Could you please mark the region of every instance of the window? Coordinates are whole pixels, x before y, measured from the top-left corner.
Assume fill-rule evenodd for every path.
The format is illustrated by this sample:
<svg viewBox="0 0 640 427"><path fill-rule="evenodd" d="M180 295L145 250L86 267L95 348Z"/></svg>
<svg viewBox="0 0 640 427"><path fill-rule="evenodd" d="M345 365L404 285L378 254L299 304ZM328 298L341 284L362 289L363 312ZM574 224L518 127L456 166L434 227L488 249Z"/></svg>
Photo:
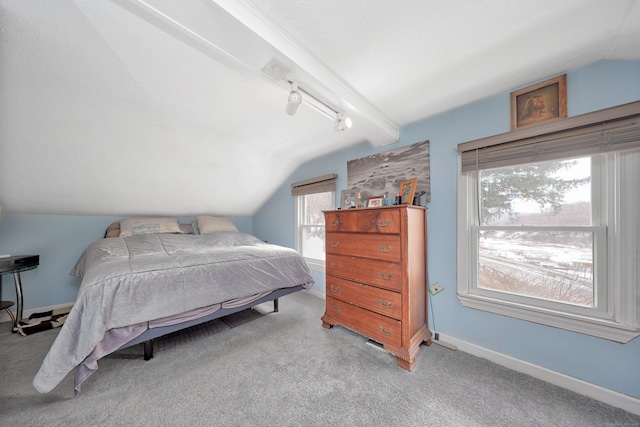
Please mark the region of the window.
<svg viewBox="0 0 640 427"><path fill-rule="evenodd" d="M335 205L335 192L325 192L313 194L298 196L296 200L297 234L296 232L296 248L305 258L310 266L317 268L323 268L325 259L325 233L324 210L334 209Z"/></svg>
<svg viewBox="0 0 640 427"><path fill-rule="evenodd" d="M563 310L579 313L585 308L606 312L606 277L595 278L594 272L606 273L606 227L601 226L599 203L592 201L592 190L598 195L599 181L592 179L592 169L597 169L601 159L597 156L565 160L551 161L479 171L480 204L478 225L471 228L477 243L474 247L474 263L477 267L477 293L487 295L501 291L506 299L525 302L530 298L540 299L535 304L552 308L556 304L568 304Z"/></svg>
<svg viewBox="0 0 640 427"><path fill-rule="evenodd" d="M292 194L295 198L296 223L295 246L297 251L301 253L311 268L317 270L324 271L325 251L325 227L323 211L335 208L335 180L338 175L332 174L317 178L292 184Z"/></svg>
<svg viewBox="0 0 640 427"><path fill-rule="evenodd" d="M602 120L595 128L557 132L525 140L492 142L462 144L458 193L458 298L467 306L626 343L638 334L640 327L638 269L639 251L637 247L640 225L637 214L640 202L636 189L640 184L640 124L636 119L630 122L608 123L604 132ZM583 150L593 141L593 150ZM615 146L621 140L624 146Z"/></svg>

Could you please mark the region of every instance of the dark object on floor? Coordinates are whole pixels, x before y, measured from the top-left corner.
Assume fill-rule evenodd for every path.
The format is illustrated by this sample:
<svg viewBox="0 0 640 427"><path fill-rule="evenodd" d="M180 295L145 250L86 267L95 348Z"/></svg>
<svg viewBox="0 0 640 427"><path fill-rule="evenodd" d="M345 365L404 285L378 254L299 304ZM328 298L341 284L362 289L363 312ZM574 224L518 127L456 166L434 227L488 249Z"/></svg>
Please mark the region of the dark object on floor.
<svg viewBox="0 0 640 427"><path fill-rule="evenodd" d="M20 335L25 336L62 326L67 318L71 307L64 307L62 308L40 313L35 313L30 315L28 321L19 321L17 326L14 328L14 332L18 332Z"/></svg>

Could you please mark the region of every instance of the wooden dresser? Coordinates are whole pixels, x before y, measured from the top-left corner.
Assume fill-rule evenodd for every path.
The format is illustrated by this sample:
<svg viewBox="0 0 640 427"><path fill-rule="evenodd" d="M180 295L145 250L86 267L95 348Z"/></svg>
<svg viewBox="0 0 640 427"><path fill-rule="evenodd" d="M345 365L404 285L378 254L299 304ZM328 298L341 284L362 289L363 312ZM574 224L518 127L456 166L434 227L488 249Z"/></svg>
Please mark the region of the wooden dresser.
<svg viewBox="0 0 640 427"><path fill-rule="evenodd" d="M412 371L422 342L431 345L431 334L427 324L426 208L417 206L401 205L389 207L325 211L326 243L326 309L322 321L325 328L340 325L359 333L383 345L385 349L395 356L398 366Z"/></svg>

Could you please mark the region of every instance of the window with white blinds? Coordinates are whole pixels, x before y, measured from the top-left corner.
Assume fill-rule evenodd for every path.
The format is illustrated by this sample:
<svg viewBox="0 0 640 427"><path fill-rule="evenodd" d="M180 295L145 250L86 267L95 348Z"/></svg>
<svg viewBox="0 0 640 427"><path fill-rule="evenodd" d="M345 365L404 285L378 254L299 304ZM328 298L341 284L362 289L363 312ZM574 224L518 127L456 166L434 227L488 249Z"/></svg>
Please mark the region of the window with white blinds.
<svg viewBox="0 0 640 427"><path fill-rule="evenodd" d="M458 210L457 296L465 306L625 343L640 334L640 250L637 244L640 239L640 194L637 190L640 185L640 101L583 115L539 125L459 145Z"/></svg>

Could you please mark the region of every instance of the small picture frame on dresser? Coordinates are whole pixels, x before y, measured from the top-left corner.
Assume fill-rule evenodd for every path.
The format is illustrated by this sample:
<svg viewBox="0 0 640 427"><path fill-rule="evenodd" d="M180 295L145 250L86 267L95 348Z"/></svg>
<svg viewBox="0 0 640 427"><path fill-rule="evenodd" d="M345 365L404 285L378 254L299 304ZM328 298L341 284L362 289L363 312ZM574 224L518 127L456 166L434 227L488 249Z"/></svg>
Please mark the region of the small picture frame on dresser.
<svg viewBox="0 0 640 427"><path fill-rule="evenodd" d="M377 196L375 197L369 197L367 200L366 207L368 208L379 207L383 206L384 197L382 196Z"/></svg>
<svg viewBox="0 0 640 427"><path fill-rule="evenodd" d="M348 190L342 190L341 195L340 205L341 209L355 208L357 204L357 195L359 190L355 188Z"/></svg>
<svg viewBox="0 0 640 427"><path fill-rule="evenodd" d="M398 194L401 198L400 204L412 204L414 198L418 180L418 178L414 178L401 182Z"/></svg>

